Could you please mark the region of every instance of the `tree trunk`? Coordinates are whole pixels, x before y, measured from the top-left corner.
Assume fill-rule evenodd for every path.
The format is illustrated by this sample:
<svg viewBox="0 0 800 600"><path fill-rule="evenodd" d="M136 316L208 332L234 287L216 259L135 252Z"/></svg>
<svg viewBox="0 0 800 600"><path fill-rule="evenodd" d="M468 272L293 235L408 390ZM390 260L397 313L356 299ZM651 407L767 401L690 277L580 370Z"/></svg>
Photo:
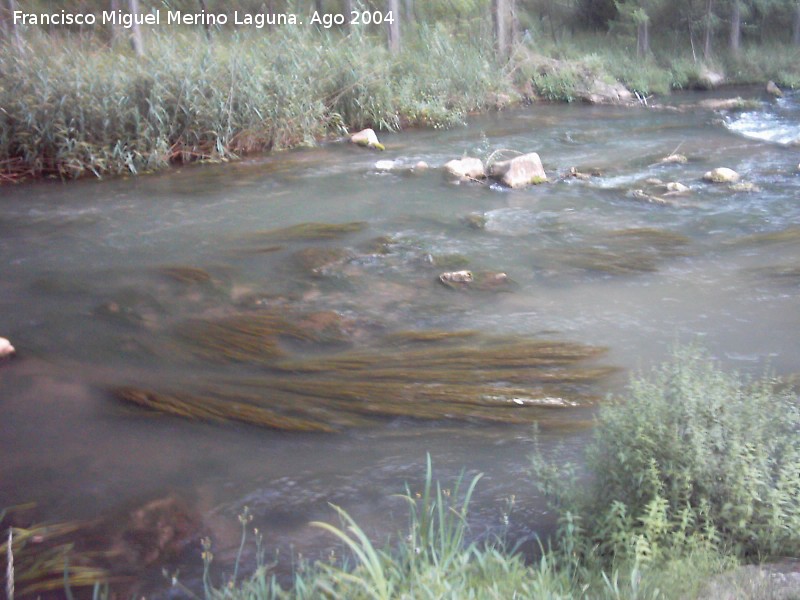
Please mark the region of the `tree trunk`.
<svg viewBox="0 0 800 600"><path fill-rule="evenodd" d="M800 0L796 4L795 18L794 16L793 38L794 45L800 45Z"/></svg>
<svg viewBox="0 0 800 600"><path fill-rule="evenodd" d="M388 0L388 11L391 12L392 19L388 24L388 36L390 52L394 54L399 52L401 47L400 30L400 11L399 0Z"/></svg>
<svg viewBox="0 0 800 600"><path fill-rule="evenodd" d="M351 23L351 14L353 10L353 4L352 0L344 0L343 4L343 8L345 21L345 26L347 30L351 29L350 21Z"/></svg>
<svg viewBox="0 0 800 600"><path fill-rule="evenodd" d="M704 60L708 61L710 59L712 52L712 34L713 0L707 0L706 7L705 22L704 45Z"/></svg>
<svg viewBox="0 0 800 600"><path fill-rule="evenodd" d="M315 10L321 17L324 13L323 6L323 1L321 0L315 0L314 5Z"/></svg>
<svg viewBox="0 0 800 600"><path fill-rule="evenodd" d="M507 0L493 0L492 4L493 8L492 12L493 16L498 55L501 60L505 60L509 57L508 38L508 9Z"/></svg>
<svg viewBox="0 0 800 600"><path fill-rule="evenodd" d="M416 21L416 17L414 11L414 4L413 0L404 0L404 19L407 24L411 24Z"/></svg>
<svg viewBox="0 0 800 600"><path fill-rule="evenodd" d="M121 34L120 27L116 20L112 23L110 32L111 36L111 45L114 46L117 44L120 39ZM110 8L112 12L117 16L120 9L119 0L110 0Z"/></svg>
<svg viewBox="0 0 800 600"><path fill-rule="evenodd" d="M141 57L144 56L144 47L141 27L136 20L136 18L140 13L138 0L129 0L129 12L133 15L132 36L132 42L133 48L137 56Z"/></svg>
<svg viewBox="0 0 800 600"><path fill-rule="evenodd" d="M644 20L637 25L637 55L640 57L645 57L649 52L649 20Z"/></svg>
<svg viewBox="0 0 800 600"><path fill-rule="evenodd" d="M730 27L729 49L732 54L738 55L740 47L741 33L741 5L739 0L733 0Z"/></svg>
<svg viewBox="0 0 800 600"><path fill-rule="evenodd" d="M517 0L509 0L510 31L509 50L513 49L515 45L519 42L519 24L517 12Z"/></svg>

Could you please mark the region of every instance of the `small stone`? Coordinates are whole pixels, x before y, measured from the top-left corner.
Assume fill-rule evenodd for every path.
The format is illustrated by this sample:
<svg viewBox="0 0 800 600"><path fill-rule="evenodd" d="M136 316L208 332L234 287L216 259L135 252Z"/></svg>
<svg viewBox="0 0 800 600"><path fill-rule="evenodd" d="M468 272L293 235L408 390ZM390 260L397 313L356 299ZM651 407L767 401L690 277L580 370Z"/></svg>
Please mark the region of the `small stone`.
<svg viewBox="0 0 800 600"><path fill-rule="evenodd" d="M689 187L679 182L670 182L666 184L667 191L671 193L677 193L675 194L684 193L691 191Z"/></svg>
<svg viewBox="0 0 800 600"><path fill-rule="evenodd" d="M368 128L352 135L350 139L351 143L361 146L380 150L384 150L385 148L379 141L373 129Z"/></svg>
<svg viewBox="0 0 800 600"><path fill-rule="evenodd" d="M374 164L375 169L381 171L390 171L396 167L397 165L396 161L392 160L379 160Z"/></svg>
<svg viewBox="0 0 800 600"><path fill-rule="evenodd" d="M663 181L661 179L657 178L647 178L649 179L645 180L645 184L653 186L661 186L665 185Z"/></svg>
<svg viewBox="0 0 800 600"><path fill-rule="evenodd" d="M781 89L774 83L776 82L769 80L766 86L766 92L770 95L777 97L783 97L783 93Z"/></svg>
<svg viewBox="0 0 800 600"><path fill-rule="evenodd" d="M731 169L723 167L720 167L707 172L703 175L703 179L709 182L716 183L735 183L739 181L740 177L738 173Z"/></svg>
<svg viewBox="0 0 800 600"><path fill-rule="evenodd" d="M466 284L474 282L473 272L466 270L461 271L447 272L443 273L439 276L439 280L446 285L453 284Z"/></svg>
<svg viewBox="0 0 800 600"><path fill-rule="evenodd" d="M587 181L587 180L591 179L591 175L580 171L575 167L570 167L569 171L567 176L583 181Z"/></svg>
<svg viewBox="0 0 800 600"><path fill-rule="evenodd" d="M15 354L15 348L13 347L8 339L0 337L0 359L6 358L11 356Z"/></svg>
<svg viewBox="0 0 800 600"><path fill-rule="evenodd" d="M684 164L688 162L687 156L680 154L673 153L661 159L659 162L663 164Z"/></svg>
<svg viewBox="0 0 800 600"><path fill-rule="evenodd" d="M465 179L483 179L486 175L483 163L479 158L466 157L461 159L452 160L444 165L445 170L450 174L457 177Z"/></svg>
<svg viewBox="0 0 800 600"><path fill-rule="evenodd" d="M750 193L761 192L760 188L751 182L740 182L734 184L730 186L730 190L736 192L743 192Z"/></svg>
<svg viewBox="0 0 800 600"><path fill-rule="evenodd" d="M427 162L423 161L419 161L414 165L413 170L415 171L419 171L428 170L429 166Z"/></svg>

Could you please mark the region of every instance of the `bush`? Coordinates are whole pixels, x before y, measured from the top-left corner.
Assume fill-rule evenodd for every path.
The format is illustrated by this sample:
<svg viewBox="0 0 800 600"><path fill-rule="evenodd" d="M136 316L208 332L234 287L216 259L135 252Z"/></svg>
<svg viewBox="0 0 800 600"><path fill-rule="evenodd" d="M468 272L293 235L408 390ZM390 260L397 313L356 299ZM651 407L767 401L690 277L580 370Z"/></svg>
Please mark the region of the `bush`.
<svg viewBox="0 0 800 600"><path fill-rule="evenodd" d="M778 381L767 376L755 381L721 371L705 353L692 347L677 350L672 361L654 370L649 377L633 378L628 399L614 402L600 410L594 441L587 450L587 468L594 478L589 498L580 498L573 489L562 493L562 505L581 515L587 544L597 546L603 556L648 561L661 557L679 557L700 548L718 548L742 557L798 553L800 546L800 411L797 396L779 385ZM546 474L540 459L536 472Z"/></svg>

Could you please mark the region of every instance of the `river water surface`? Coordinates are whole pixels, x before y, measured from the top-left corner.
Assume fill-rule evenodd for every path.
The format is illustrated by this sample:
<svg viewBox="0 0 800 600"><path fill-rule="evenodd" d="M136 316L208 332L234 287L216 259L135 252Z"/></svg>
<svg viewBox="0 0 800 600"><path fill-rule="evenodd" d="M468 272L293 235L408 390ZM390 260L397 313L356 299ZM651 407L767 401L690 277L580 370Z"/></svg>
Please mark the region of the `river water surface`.
<svg viewBox="0 0 800 600"><path fill-rule="evenodd" d="M249 505L269 550L316 556L334 544L324 533L308 526L309 520L334 518L328 502L345 507L371 532L384 537L402 523L402 505L390 496L419 485L430 452L435 476L448 483L464 468L468 478L482 471L473 513L475 533L498 532L509 496L517 499L510 526L517 537L545 530L552 523L527 474L532 426L447 418L427 420L390 416L332 433L299 433L165 417L120 402L109 392L117 386L184 386L214 373L234 379L252 374L240 365L220 366L206 359L170 360L171 330L187 320L265 309L281 312L335 313L348 321L350 350L376 336L404 331L474 331L487 336L519 336L608 347L594 363L621 369L591 386L593 397L623 391L627 373L665 359L674 343L699 341L726 366L757 374L768 367L785 376L798 371L800 319L800 110L797 98L763 101L761 109L728 114L693 106L702 96L682 95L669 99L681 110L572 106L537 106L471 119L468 127L445 131L412 131L381 137L387 148L381 155L343 144L243 160L235 164L194 166L151 176L106 181L48 182L2 189L0 203L0 334L11 339L20 355L0 365L0 507L36 501L38 518L51 521L122 514L153 499L176 493L197 511L220 548L236 546L237 512ZM539 152L552 183L520 190L446 179L439 166L464 154L486 157L497 149ZM591 409L575 406L552 416L542 434L545 445L563 443L563 454L574 455L586 439ZM361 223L357 231L329 240L287 238L253 247L253 234L308 223ZM507 273L514 285L502 290L450 290L436 281L440 272L459 269ZM704 171L723 166L737 170L756 190L741 191L701 181ZM309 272L299 256L310 248L337 249L339 259ZM204 287L181 279L177 265L203 269L215 285ZM691 191L671 196L651 179L684 183ZM199 547L193 543L178 560L197 565ZM688 157L684 165L658 162L675 151ZM320 350L300 344L294 355L314 358ZM378 159L397 161L391 172L376 169ZM572 166L592 176L586 181L566 175ZM432 165L429 171L408 172L421 159Z"/></svg>

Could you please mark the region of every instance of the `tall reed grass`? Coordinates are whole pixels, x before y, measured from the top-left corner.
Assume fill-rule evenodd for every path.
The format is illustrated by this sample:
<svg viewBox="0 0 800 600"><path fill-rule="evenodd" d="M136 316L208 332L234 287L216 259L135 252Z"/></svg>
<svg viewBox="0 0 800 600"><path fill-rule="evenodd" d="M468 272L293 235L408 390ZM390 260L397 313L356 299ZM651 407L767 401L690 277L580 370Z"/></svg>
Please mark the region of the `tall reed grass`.
<svg viewBox="0 0 800 600"><path fill-rule="evenodd" d="M124 47L110 48L98 38L27 31L22 49L7 43L0 50L0 181L45 176L68 178L142 172L163 168L172 163L199 160L225 160L251 152L315 144L320 139L369 126L390 131L405 126L447 127L463 122L468 114L506 105L523 97L570 102L579 97L578 90L591 80L620 81L645 96L691 86L702 66L684 49L669 48L642 59L633 56L624 40L578 34L556 45L540 34L526 36L508 64L499 64L486 25L468 24L459 32L441 22L419 25L405 33L403 52L389 55L383 39L355 29L348 35L298 27L246 34L221 31L209 42L200 30L150 32L147 55L141 59ZM746 48L738 57L721 57L732 83L762 82L770 78L783 85L800 85L797 47ZM558 69L541 69L547 56L559 59Z"/></svg>
<svg viewBox="0 0 800 600"><path fill-rule="evenodd" d="M346 37L296 27L263 34L217 36L210 44L198 31L151 35L146 58L137 58L124 49L110 49L94 39L51 36L29 32L23 52L6 45L0 55L0 167L4 179L49 175L72 178L88 175L138 173L165 167L169 163L202 159L223 160L251 152L313 144L320 138L367 126L392 130L404 125L447 125L461 121L466 113L486 107L495 91L507 91L508 83L493 66L491 46L478 42L457 46L445 29L422 29L416 41L412 36L401 56L391 57L380 40L358 32Z"/></svg>

